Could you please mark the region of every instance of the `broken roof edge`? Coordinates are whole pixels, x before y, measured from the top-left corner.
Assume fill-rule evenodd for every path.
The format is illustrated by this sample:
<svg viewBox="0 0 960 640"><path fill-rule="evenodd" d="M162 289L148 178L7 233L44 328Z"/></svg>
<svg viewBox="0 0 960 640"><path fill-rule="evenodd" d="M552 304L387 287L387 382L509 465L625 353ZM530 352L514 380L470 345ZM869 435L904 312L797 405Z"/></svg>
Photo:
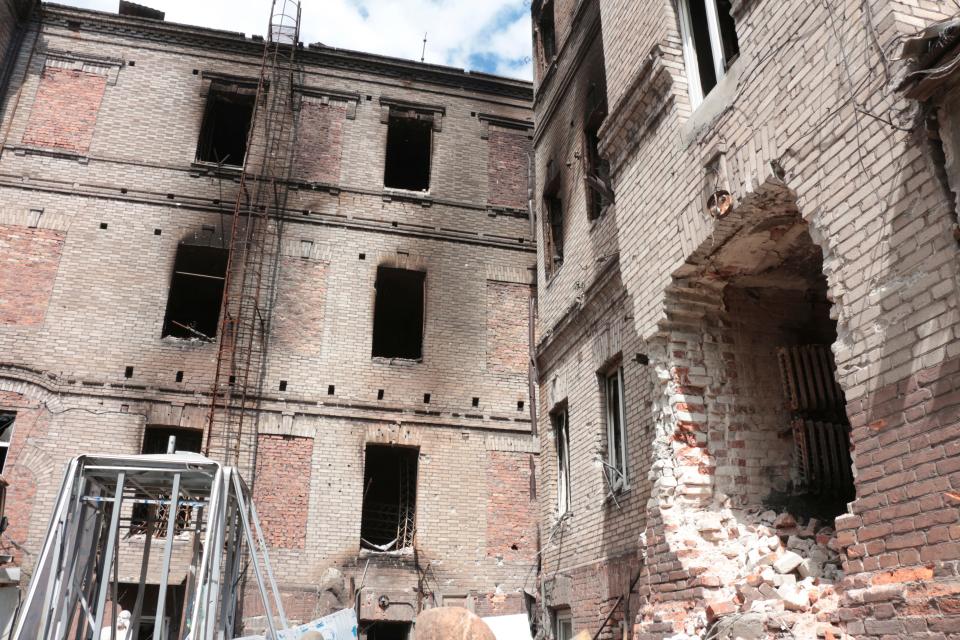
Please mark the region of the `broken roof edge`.
<svg viewBox="0 0 960 640"><path fill-rule="evenodd" d="M340 48L316 43L299 48L301 60L308 64L360 71L382 76L397 77L432 84L436 84L521 100L533 104L533 82L459 68ZM258 55L262 52L263 40L261 36L248 37L243 33L166 21L162 21L46 2L41 3L43 21L59 19L73 21L84 18L89 24L81 24L81 28L107 28L112 35L122 34L126 28L126 35L154 39L165 43L199 47L208 50L212 47L224 51L243 54Z"/></svg>

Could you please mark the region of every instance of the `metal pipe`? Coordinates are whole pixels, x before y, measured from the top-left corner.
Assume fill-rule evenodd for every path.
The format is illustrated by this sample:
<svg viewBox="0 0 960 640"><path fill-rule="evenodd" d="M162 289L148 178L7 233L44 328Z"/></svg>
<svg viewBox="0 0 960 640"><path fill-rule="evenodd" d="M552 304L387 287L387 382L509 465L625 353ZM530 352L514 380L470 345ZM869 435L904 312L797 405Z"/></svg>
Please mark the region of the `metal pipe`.
<svg viewBox="0 0 960 640"><path fill-rule="evenodd" d="M167 533L167 539L165 545L160 579L158 599L156 608L153 640L161 640L162 636L169 572L175 532L181 477L180 472L174 475L171 497L171 505L168 512Z"/></svg>
<svg viewBox="0 0 960 640"><path fill-rule="evenodd" d="M121 509L126 472L120 471L117 477L115 494L116 498L112 506L112 510L108 533L107 548L100 581L96 606L96 616L92 635L93 639L99 639L102 629L106 599L110 581L109 576L114 560L114 549L118 531L119 518Z"/></svg>

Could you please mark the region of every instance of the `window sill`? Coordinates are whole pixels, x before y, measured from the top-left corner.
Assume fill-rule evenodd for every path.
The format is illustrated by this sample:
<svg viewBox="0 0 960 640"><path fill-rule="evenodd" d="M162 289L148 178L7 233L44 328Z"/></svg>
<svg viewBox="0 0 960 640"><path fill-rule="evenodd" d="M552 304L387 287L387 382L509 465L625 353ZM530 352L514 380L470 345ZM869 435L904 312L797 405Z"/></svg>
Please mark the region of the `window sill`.
<svg viewBox="0 0 960 640"><path fill-rule="evenodd" d="M423 358L416 359L400 358L393 358L378 356L372 356L372 361L375 363L380 364L400 366L415 366L423 363Z"/></svg>
<svg viewBox="0 0 960 640"><path fill-rule="evenodd" d="M204 340L198 337L192 338L185 338L168 335L161 337L161 342L170 346L188 347L214 345L217 343L216 338L209 340Z"/></svg>
<svg viewBox="0 0 960 640"><path fill-rule="evenodd" d="M192 168L217 169L238 173L242 172L243 168L243 165L226 164L218 164L214 162L196 160L190 163Z"/></svg>
<svg viewBox="0 0 960 640"><path fill-rule="evenodd" d="M746 56L741 53L717 84L694 110L681 130L681 138L685 146L689 147L694 142L708 129L712 128L719 117L735 102L741 82L741 78L747 66Z"/></svg>

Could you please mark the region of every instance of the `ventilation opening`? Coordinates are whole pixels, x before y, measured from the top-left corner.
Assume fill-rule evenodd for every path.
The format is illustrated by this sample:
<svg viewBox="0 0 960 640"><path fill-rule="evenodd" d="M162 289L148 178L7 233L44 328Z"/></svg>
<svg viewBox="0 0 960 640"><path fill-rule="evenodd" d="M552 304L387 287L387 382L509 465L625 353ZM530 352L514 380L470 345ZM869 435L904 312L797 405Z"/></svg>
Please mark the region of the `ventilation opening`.
<svg viewBox="0 0 960 640"><path fill-rule="evenodd" d="M180 244L176 257L162 335L188 339L212 340L217 333L228 255L227 249Z"/></svg>
<svg viewBox="0 0 960 640"><path fill-rule="evenodd" d="M385 267L379 267L377 272L372 355L376 357L410 359L417 360L422 357L423 325L424 321L424 298L425 272Z"/></svg>
<svg viewBox="0 0 960 640"><path fill-rule="evenodd" d="M406 640L410 637L411 623L374 621L369 623L364 630L366 640Z"/></svg>
<svg viewBox="0 0 960 640"><path fill-rule="evenodd" d="M145 455L162 455L168 452L171 438L174 438L174 451L200 453L202 444L202 430L160 426L146 426L141 452ZM145 534L152 525L153 535L159 537L166 536L169 518L169 505L145 504L135 503L133 507L131 522L132 532ZM174 531L179 533L190 528L193 514L192 507L179 506Z"/></svg>
<svg viewBox="0 0 960 640"><path fill-rule="evenodd" d="M238 88L213 87L209 94L202 124L197 153L197 161L239 167L243 165L246 152L247 139L254 109L255 97L252 91Z"/></svg>
<svg viewBox="0 0 960 640"><path fill-rule="evenodd" d="M548 65L552 62L556 55L556 42L555 25L554 6L552 1L544 2L537 21L537 29L539 36L541 51L543 58L543 64Z"/></svg>
<svg viewBox="0 0 960 640"><path fill-rule="evenodd" d="M431 155L433 124L433 117L417 114L411 116L391 114L389 119L387 141L384 183L385 187L415 191L428 191L430 185Z"/></svg>
<svg viewBox="0 0 960 640"><path fill-rule="evenodd" d="M419 450L414 448L379 445L367 445L365 459L364 482L361 528L361 548L384 553L413 547Z"/></svg>
<svg viewBox="0 0 960 640"><path fill-rule="evenodd" d="M10 412L0 412L0 474L3 473L12 438L16 413Z"/></svg>

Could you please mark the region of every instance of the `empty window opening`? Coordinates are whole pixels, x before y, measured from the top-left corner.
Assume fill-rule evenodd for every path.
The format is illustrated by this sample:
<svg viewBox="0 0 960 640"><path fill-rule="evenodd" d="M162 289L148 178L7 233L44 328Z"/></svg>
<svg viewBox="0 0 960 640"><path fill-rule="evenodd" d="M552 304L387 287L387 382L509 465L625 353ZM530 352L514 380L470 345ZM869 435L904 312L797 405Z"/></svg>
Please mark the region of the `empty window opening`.
<svg viewBox="0 0 960 640"><path fill-rule="evenodd" d="M734 21L730 13L731 7L730 0L680 0L680 25L692 101L696 107L716 85L739 54L739 48Z"/></svg>
<svg viewBox="0 0 960 640"><path fill-rule="evenodd" d="M227 249L181 244L178 248L167 306L162 335L179 338L211 341L217 334L228 256Z"/></svg>
<svg viewBox="0 0 960 640"><path fill-rule="evenodd" d="M424 313L425 272L387 267L379 267L377 271L372 355L376 357L410 359L416 360L422 357Z"/></svg>
<svg viewBox="0 0 960 640"><path fill-rule="evenodd" d="M177 371L175 377L175 381L179 383L183 381L184 373L183 371Z"/></svg>
<svg viewBox="0 0 960 640"><path fill-rule="evenodd" d="M612 203L614 198L612 189L609 164L600 154L599 147L600 143L599 132L607 113L607 106L605 92L605 88L595 84L591 89L591 94L598 93L597 102L585 123L584 130L584 165L588 212L588 216L591 220L599 218L607 206Z"/></svg>
<svg viewBox="0 0 960 640"><path fill-rule="evenodd" d="M398 551L413 547L419 450L415 448L380 445L366 445L361 530L361 548L382 552Z"/></svg>
<svg viewBox="0 0 960 640"><path fill-rule="evenodd" d="M10 412L0 412L0 475L4 472L10 445L12 438L16 413Z"/></svg>
<svg viewBox="0 0 960 640"><path fill-rule="evenodd" d="M408 640L410 636L411 624L402 622L394 622L374 621L364 628L364 637L368 640Z"/></svg>
<svg viewBox="0 0 960 640"><path fill-rule="evenodd" d="M161 426L146 426L141 451L145 455L157 455L168 454L172 444L173 452L186 452L201 453L203 430ZM166 535L169 512L169 504L156 504L134 503L131 522L133 533L145 533L152 526L154 536L161 537ZM174 531L179 533L191 527L193 512L191 506L179 506ZM162 501L169 499L169 495L158 494L152 497Z"/></svg>
<svg viewBox="0 0 960 640"><path fill-rule="evenodd" d="M432 140L433 132L433 115L409 113L393 114L389 116L385 165L384 183L386 187L414 191L428 191L430 186Z"/></svg>
<svg viewBox="0 0 960 640"><path fill-rule="evenodd" d="M198 144L197 161L237 167L243 166L246 153L247 139L254 110L255 97L252 91L235 87L230 88L213 86L208 96Z"/></svg>
<svg viewBox="0 0 960 640"><path fill-rule="evenodd" d="M543 197L544 225L544 232L546 248L544 253L546 274L550 278L562 266L564 253L564 218L563 203L559 195L558 189L554 187L546 192Z"/></svg>
<svg viewBox="0 0 960 640"><path fill-rule="evenodd" d="M432 396L428 393L423 395L423 402L426 404L430 403L431 397Z"/></svg>
<svg viewBox="0 0 960 640"><path fill-rule="evenodd" d="M328 395L335 395L335 385L328 385L328 389L327 391Z"/></svg>
<svg viewBox="0 0 960 640"><path fill-rule="evenodd" d="M555 57L557 52L556 47L556 39L554 6L552 0L549 0L543 4L537 20L537 30L542 58L542 64L546 66L550 65Z"/></svg>
<svg viewBox="0 0 960 640"><path fill-rule="evenodd" d="M283 380L282 379L279 383L279 391L286 391L287 389L287 381Z"/></svg>
<svg viewBox="0 0 960 640"><path fill-rule="evenodd" d="M125 368L124 377L129 379L133 377L134 371L134 367L132 366L126 366Z"/></svg>
<svg viewBox="0 0 960 640"><path fill-rule="evenodd" d="M480 398L478 397L473 397L472 400L472 406L475 407L479 407Z"/></svg>
<svg viewBox="0 0 960 640"><path fill-rule="evenodd" d="M379 400L383 400L384 398L384 391L383 389L379 389L377 393L377 399Z"/></svg>
<svg viewBox="0 0 960 640"><path fill-rule="evenodd" d="M570 510L570 463L568 417L567 407L562 407L552 413L551 418L554 434L557 463L557 504L559 517L565 514Z"/></svg>
<svg viewBox="0 0 960 640"><path fill-rule="evenodd" d="M623 371L622 367L618 367L614 372L605 376L603 380L607 436L607 456L605 467L609 490L614 493L624 490L627 486L627 453L624 398Z"/></svg>
<svg viewBox="0 0 960 640"><path fill-rule="evenodd" d="M554 640L570 640L574 637L573 632L573 626L572 613L570 608L559 608L552 611L552 623Z"/></svg>

